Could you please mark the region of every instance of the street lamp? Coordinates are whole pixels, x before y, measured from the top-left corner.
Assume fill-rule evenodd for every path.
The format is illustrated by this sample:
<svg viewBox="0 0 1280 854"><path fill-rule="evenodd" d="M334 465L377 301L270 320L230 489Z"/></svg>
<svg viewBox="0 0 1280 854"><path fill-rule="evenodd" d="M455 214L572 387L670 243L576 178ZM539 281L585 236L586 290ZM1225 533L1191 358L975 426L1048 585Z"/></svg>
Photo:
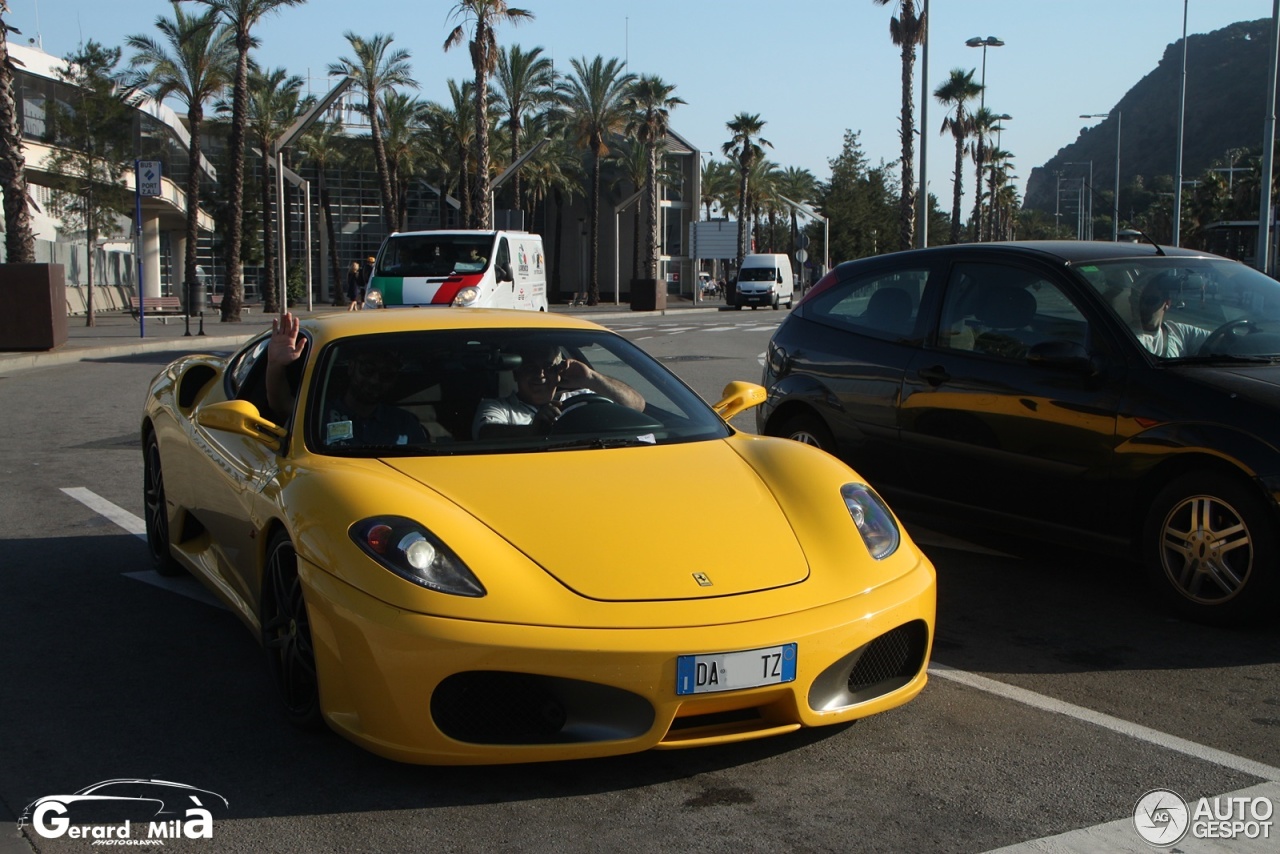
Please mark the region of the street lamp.
<svg viewBox="0 0 1280 854"><path fill-rule="evenodd" d="M1089 192L1087 215L1085 209L1085 198L1083 186L1080 195L1078 217L1079 224L1077 231L1078 239L1087 240L1092 239L1092 205L1093 183L1093 161L1065 161L1063 165L1088 165L1088 179L1087 184Z"/></svg>
<svg viewBox="0 0 1280 854"><path fill-rule="evenodd" d="M994 36L988 36L986 37L973 37L966 40L965 44L970 47L980 47L983 49L982 68L982 75L981 79L982 91L980 94L980 107L985 108L985 76L986 52L988 47L999 47L1005 44L1002 40Z"/></svg>
<svg viewBox="0 0 1280 854"><path fill-rule="evenodd" d="M1114 183L1113 214L1113 242L1118 242L1119 228L1118 230L1119 208L1120 178L1120 151L1122 120L1122 111L1117 108L1116 113L1117 122L1116 139L1115 176ZM1109 114L1081 114L1079 118L1107 118Z"/></svg>
<svg viewBox="0 0 1280 854"><path fill-rule="evenodd" d="M996 124L991 128L997 132L997 148L1001 148L1001 136L1003 128L1000 124ZM1006 113L993 117L993 120L997 122L1008 121L1012 120L1012 116Z"/></svg>

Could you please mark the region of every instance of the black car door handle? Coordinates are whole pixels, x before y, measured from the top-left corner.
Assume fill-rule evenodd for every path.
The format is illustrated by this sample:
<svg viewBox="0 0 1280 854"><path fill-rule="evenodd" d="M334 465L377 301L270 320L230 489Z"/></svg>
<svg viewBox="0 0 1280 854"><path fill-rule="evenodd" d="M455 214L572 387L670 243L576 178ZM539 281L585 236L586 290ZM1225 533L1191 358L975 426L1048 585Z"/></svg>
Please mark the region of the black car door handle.
<svg viewBox="0 0 1280 854"><path fill-rule="evenodd" d="M922 379L932 386L936 386L948 381L951 377L949 373L940 365L937 365L922 369L917 373Z"/></svg>

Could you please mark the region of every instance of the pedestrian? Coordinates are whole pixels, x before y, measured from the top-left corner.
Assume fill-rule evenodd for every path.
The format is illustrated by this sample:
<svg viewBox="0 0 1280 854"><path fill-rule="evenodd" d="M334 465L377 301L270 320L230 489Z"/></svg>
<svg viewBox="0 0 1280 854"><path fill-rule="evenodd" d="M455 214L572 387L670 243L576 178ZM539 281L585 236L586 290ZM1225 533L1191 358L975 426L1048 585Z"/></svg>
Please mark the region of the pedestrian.
<svg viewBox="0 0 1280 854"><path fill-rule="evenodd" d="M349 302L348 311L353 311L361 309L362 289L362 274L360 261L353 261L347 274L346 287L346 294Z"/></svg>
<svg viewBox="0 0 1280 854"><path fill-rule="evenodd" d="M363 305L368 285L373 276L376 260L375 256L371 255L367 257L366 262L361 271L361 277L359 293L359 298L361 305Z"/></svg>

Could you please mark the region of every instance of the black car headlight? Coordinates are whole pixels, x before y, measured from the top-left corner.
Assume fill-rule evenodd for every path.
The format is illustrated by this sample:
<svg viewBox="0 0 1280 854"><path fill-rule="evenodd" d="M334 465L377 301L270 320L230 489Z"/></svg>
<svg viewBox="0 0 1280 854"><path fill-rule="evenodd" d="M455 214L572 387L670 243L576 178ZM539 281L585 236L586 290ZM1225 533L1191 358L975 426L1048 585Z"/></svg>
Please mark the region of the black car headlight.
<svg viewBox="0 0 1280 854"><path fill-rule="evenodd" d="M868 486L858 483L850 483L841 487L841 494L850 515L871 556L878 560L888 557L895 552L901 540L900 533L896 521L881 498Z"/></svg>
<svg viewBox="0 0 1280 854"><path fill-rule="evenodd" d="M486 594L485 588L458 556L424 526L408 518L395 516L384 516L367 519L351 527L350 536L359 547L381 565L404 579L428 589L448 594L478 598Z"/></svg>

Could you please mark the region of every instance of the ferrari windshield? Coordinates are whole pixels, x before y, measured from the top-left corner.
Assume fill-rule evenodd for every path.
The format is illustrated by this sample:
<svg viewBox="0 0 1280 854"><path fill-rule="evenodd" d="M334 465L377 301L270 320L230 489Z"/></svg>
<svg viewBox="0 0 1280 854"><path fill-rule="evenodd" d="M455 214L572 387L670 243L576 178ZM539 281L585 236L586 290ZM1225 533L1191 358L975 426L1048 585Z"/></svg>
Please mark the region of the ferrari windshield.
<svg viewBox="0 0 1280 854"><path fill-rule="evenodd" d="M382 456L512 453L644 446L722 438L731 432L721 417L675 376L626 339L604 330L486 329L421 331L346 338L329 345L319 355L310 381L305 428L308 446L316 452L335 455Z"/></svg>
<svg viewBox="0 0 1280 854"><path fill-rule="evenodd" d="M1077 267L1139 346L1158 360L1240 360L1244 361L1280 359L1280 282L1232 260L1213 258L1164 256L1084 264Z"/></svg>

